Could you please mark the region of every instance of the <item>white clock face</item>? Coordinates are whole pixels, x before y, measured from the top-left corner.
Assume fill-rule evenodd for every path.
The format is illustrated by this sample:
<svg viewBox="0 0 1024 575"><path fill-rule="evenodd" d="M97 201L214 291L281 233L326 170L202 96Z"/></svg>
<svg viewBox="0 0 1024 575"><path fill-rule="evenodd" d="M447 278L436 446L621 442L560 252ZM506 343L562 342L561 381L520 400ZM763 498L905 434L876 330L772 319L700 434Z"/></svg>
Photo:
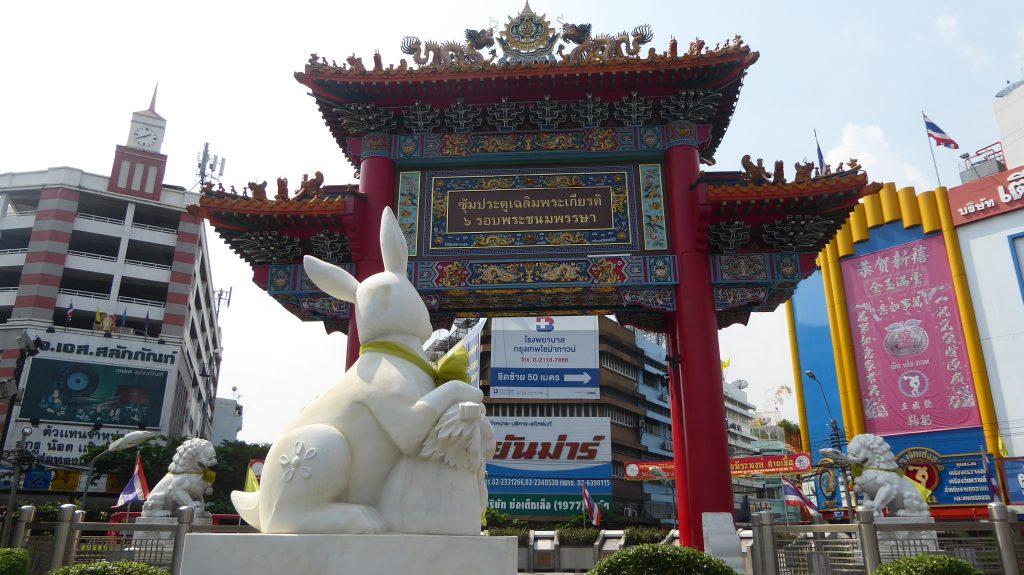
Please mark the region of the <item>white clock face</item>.
<svg viewBox="0 0 1024 575"><path fill-rule="evenodd" d="M132 131L132 138L135 144L144 148L154 146L158 140L158 135L156 131L149 127L145 126L139 126Z"/></svg>

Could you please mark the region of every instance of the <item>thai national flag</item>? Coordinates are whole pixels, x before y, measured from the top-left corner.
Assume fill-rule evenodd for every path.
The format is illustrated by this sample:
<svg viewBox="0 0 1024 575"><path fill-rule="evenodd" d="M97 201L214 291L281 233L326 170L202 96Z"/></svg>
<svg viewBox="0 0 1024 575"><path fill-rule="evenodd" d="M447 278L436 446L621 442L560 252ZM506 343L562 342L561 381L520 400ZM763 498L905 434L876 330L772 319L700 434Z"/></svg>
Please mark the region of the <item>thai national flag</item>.
<svg viewBox="0 0 1024 575"><path fill-rule="evenodd" d="M119 507L127 503L135 501L144 501L148 498L149 490L142 466L141 461L141 454L137 454L135 468L131 478L120 494L117 502L114 507Z"/></svg>
<svg viewBox="0 0 1024 575"><path fill-rule="evenodd" d="M983 467L990 493L992 497L992 501L1001 501L1002 499L998 480L997 471L990 466L988 454L983 453L981 454Z"/></svg>
<svg viewBox="0 0 1024 575"><path fill-rule="evenodd" d="M65 317L65 325L67 325L71 320L73 316L74 312L74 306L73 301L70 301Z"/></svg>
<svg viewBox="0 0 1024 575"><path fill-rule="evenodd" d="M936 145L952 149L958 149L959 147L955 141L924 114L922 114L923 116L928 136L935 141Z"/></svg>
<svg viewBox="0 0 1024 575"><path fill-rule="evenodd" d="M783 487L785 504L791 506L804 507L809 511L817 511L815 504L793 483L787 479L783 479Z"/></svg>
<svg viewBox="0 0 1024 575"><path fill-rule="evenodd" d="M599 526L601 519L601 510L600 508L591 496L584 483L581 483L583 503L585 512L587 517L594 526Z"/></svg>

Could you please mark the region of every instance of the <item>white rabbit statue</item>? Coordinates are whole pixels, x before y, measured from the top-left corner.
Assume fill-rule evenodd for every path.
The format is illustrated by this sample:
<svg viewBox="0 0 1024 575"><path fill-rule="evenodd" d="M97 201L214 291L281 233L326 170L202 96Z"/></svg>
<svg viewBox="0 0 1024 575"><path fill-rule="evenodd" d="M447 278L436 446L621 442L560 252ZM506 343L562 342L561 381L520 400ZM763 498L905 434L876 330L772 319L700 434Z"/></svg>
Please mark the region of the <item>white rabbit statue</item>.
<svg viewBox="0 0 1024 575"><path fill-rule="evenodd" d="M304 260L305 272L314 283L331 296L354 303L362 346L360 357L335 386L304 408L270 449L257 492L232 492L232 502L243 519L264 533L305 534L397 533L479 535L481 514L487 498L483 463L495 453L494 437L482 403L482 391L462 381L437 381L437 371L426 359L421 347L433 332L428 311L407 277L407 245L393 212L386 207L381 219L380 240L384 270L360 282L342 269L307 255Z"/></svg>

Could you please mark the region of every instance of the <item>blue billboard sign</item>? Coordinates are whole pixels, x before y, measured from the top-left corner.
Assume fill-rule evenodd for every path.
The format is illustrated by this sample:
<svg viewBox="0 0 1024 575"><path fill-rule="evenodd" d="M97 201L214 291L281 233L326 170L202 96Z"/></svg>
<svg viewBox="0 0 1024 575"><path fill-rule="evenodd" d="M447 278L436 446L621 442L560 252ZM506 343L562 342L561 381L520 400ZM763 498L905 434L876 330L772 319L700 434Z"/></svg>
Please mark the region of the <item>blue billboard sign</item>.
<svg viewBox="0 0 1024 575"><path fill-rule="evenodd" d="M497 318L492 322L490 388L490 397L497 398L542 399L598 399L600 395L600 375L598 357L598 316L541 317Z"/></svg>
<svg viewBox="0 0 1024 575"><path fill-rule="evenodd" d="M487 465L488 508L514 515L551 516L573 516L582 513L582 484L603 509L610 508L612 495L611 484L612 471L610 425L610 418L491 418L497 442L495 457Z"/></svg>

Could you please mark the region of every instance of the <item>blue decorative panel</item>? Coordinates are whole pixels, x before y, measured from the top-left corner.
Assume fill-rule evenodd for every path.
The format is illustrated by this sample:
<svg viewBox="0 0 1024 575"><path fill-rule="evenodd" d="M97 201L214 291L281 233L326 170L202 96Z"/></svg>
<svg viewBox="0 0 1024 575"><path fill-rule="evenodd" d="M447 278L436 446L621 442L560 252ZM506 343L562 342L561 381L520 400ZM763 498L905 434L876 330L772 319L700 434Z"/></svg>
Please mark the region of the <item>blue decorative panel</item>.
<svg viewBox="0 0 1024 575"><path fill-rule="evenodd" d="M397 218L408 245L408 255L413 256L417 254L420 188L421 172L403 172L399 173L398 186Z"/></svg>
<svg viewBox="0 0 1024 575"><path fill-rule="evenodd" d="M668 249L663 187L661 173L661 166L657 164L641 164L639 168L640 196L645 250L663 250Z"/></svg>

